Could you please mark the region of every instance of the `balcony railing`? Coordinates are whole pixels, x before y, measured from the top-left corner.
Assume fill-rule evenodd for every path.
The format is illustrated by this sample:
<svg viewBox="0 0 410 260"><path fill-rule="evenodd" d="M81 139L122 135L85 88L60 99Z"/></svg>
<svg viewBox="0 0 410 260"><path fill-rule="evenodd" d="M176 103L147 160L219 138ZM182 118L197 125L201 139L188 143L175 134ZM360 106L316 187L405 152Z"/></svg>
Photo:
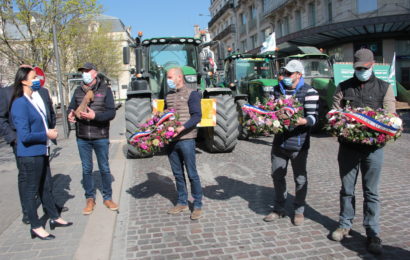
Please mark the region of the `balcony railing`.
<svg viewBox="0 0 410 260"><path fill-rule="evenodd" d="M284 5L288 2L294 1L292 0L277 0L275 1L267 1L268 3L264 10L264 15L267 15Z"/></svg>
<svg viewBox="0 0 410 260"><path fill-rule="evenodd" d="M208 25L209 28L212 27L213 24L229 9L234 7L233 0L230 0L215 14L209 22Z"/></svg>
<svg viewBox="0 0 410 260"><path fill-rule="evenodd" d="M220 40L227 36L228 35L232 33L235 33L236 31L235 25L233 24L230 25L224 29L224 30L214 37L214 40Z"/></svg>

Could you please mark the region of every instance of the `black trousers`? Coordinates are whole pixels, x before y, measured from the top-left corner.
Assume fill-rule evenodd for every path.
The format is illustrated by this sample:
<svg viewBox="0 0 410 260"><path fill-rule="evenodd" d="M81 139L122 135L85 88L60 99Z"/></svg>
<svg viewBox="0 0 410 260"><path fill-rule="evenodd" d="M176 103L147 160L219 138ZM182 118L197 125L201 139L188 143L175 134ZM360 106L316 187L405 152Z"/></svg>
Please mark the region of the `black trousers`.
<svg viewBox="0 0 410 260"><path fill-rule="evenodd" d="M49 157L44 155L42 156L18 157L19 173L24 181L26 183L21 187L22 205L24 210L26 211L32 228L38 228L42 226L37 214L37 194L38 194L41 202L47 213L51 219L56 219L60 217L51 191L51 172L46 168L49 168Z"/></svg>

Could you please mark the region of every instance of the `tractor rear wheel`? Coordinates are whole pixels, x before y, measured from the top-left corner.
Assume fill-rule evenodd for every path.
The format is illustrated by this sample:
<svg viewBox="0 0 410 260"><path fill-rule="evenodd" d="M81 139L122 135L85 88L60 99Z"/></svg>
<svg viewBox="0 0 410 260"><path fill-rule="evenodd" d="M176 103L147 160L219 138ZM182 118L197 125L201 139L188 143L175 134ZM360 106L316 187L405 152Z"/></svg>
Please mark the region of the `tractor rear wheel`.
<svg viewBox="0 0 410 260"><path fill-rule="evenodd" d="M143 154L136 148L130 144L129 139L135 132L138 128L139 125L145 123L147 119L151 116L152 111L151 110L151 102L150 98L140 98L132 98L128 99L125 103L125 113L126 127L127 149L127 158L140 158L152 156L152 154Z"/></svg>
<svg viewBox="0 0 410 260"><path fill-rule="evenodd" d="M231 95L226 95L220 94L218 95L208 97L211 98L215 98L217 103L216 104L216 126L212 127L208 127L204 128L205 133L205 137L206 147L209 152L220 153L231 152L235 147L239 133L238 130L238 114L235 102Z"/></svg>

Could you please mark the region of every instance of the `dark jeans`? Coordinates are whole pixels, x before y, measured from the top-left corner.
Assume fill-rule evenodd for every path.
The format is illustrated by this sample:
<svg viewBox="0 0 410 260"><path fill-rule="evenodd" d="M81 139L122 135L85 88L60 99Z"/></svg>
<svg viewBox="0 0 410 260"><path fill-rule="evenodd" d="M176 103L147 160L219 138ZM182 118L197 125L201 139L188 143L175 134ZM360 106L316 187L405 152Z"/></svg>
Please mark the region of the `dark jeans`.
<svg viewBox="0 0 410 260"><path fill-rule="evenodd" d="M39 194L41 202L46 210L51 219L55 219L59 218L59 214L55 202L51 193L51 176L47 170L47 168L49 163L48 156L43 156L21 157L18 158L19 162L19 170L25 181L25 186L23 192L23 204L29 218L32 230L33 229L43 226L39 219L37 213L36 195Z"/></svg>
<svg viewBox="0 0 410 260"><path fill-rule="evenodd" d="M271 154L272 166L272 175L275 192L275 202L274 209L275 211L284 212L284 209L287 196L287 191L286 176L289 159L291 162L295 184L295 190L294 208L295 214L303 214L304 210L308 184L306 167L307 163L308 150L304 149L299 151L291 151L285 150L279 147L273 146Z"/></svg>
<svg viewBox="0 0 410 260"><path fill-rule="evenodd" d="M194 208L202 208L202 196L203 196L201 184L199 176L197 172L196 165L195 143L195 139L185 139L170 144L168 148L168 157L171 167L173 173L175 178L178 197L177 204L184 205L188 205L188 196L187 189L186 180L184 172L184 165L185 165L188 175L189 180L191 185L191 192L194 199Z"/></svg>
<svg viewBox="0 0 410 260"><path fill-rule="evenodd" d="M340 193L340 212L339 227L344 228L351 228L355 213L355 187L360 167L362 175L362 186L364 198L363 207L363 213L364 217L363 224L366 230L366 236L371 237L378 235L380 231L379 222L380 207L379 196L379 186L381 169L383 162L383 150L382 148L374 150L367 149L357 150L359 149L354 149L345 144L340 144L338 156L340 175L342 185Z"/></svg>
<svg viewBox="0 0 410 260"><path fill-rule="evenodd" d="M77 138L77 143L80 157L82 162L83 178L83 187L85 191L85 198L95 198L96 191L95 188L94 179L92 175L93 168L93 164L92 151L94 150L97 160L102 183L102 195L104 200L112 200L112 189L111 185L112 181L112 178L109 165L109 139L101 139L89 140Z"/></svg>

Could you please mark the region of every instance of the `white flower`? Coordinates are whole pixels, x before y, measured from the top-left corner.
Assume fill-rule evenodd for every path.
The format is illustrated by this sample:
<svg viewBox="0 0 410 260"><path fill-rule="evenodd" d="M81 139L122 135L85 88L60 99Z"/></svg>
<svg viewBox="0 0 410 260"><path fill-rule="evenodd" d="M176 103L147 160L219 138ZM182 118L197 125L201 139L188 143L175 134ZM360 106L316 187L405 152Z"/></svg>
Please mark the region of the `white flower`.
<svg viewBox="0 0 410 260"><path fill-rule="evenodd" d="M396 128L400 128L402 125L402 120L398 117L394 117L390 119L390 123L391 122L393 127Z"/></svg>
<svg viewBox="0 0 410 260"><path fill-rule="evenodd" d="M356 126L353 124L347 124L346 127L349 128L353 128Z"/></svg>
<svg viewBox="0 0 410 260"><path fill-rule="evenodd" d="M280 126L280 124L279 120L274 120L273 122L273 126L276 128Z"/></svg>

